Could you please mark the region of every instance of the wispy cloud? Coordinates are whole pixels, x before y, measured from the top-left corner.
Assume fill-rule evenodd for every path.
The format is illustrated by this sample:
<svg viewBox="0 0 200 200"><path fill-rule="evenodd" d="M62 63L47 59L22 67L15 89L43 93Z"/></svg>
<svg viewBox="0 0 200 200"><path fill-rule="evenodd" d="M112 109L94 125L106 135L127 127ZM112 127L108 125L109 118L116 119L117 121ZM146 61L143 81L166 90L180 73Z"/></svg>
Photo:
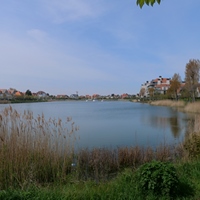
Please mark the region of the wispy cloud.
<svg viewBox="0 0 200 200"><path fill-rule="evenodd" d="M38 29L30 29L32 30L28 30L27 33L28 35L37 41L41 42L45 40L43 39L45 39L47 35L46 32L43 31Z"/></svg>
<svg viewBox="0 0 200 200"><path fill-rule="evenodd" d="M100 2L99 0L44 0L44 4L47 10L53 19L54 22L58 23L62 23L66 21L71 21L80 20L86 18L92 18L96 17L101 14L104 10L104 8Z"/></svg>

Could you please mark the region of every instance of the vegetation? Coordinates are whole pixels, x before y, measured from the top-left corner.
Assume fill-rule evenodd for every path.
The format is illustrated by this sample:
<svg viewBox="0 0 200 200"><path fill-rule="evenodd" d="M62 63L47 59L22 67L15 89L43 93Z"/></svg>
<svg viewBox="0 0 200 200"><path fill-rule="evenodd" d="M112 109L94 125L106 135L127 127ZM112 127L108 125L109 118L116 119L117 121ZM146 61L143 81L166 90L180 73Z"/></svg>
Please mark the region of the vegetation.
<svg viewBox="0 0 200 200"><path fill-rule="evenodd" d="M138 6L139 4L140 8L142 8L144 4L153 6L156 2L157 3L160 4L161 0L137 0L136 4L137 3Z"/></svg>
<svg viewBox="0 0 200 200"><path fill-rule="evenodd" d="M193 103L195 100L196 92L200 76L199 74L200 68L200 61L198 60L192 59L194 60L190 60L189 63L186 64L185 75L185 88L188 92L190 94L190 98L191 96Z"/></svg>
<svg viewBox="0 0 200 200"><path fill-rule="evenodd" d="M156 100L158 101L154 101L150 102L151 105L162 106L179 107L184 107L185 106L185 102L183 101L179 101L165 100Z"/></svg>
<svg viewBox="0 0 200 200"><path fill-rule="evenodd" d="M163 196L172 197L177 194L178 187L179 181L176 171L175 167L170 163L168 162L152 161L152 162L142 165L137 172L137 178L139 189L140 191L141 189L141 193L149 193L158 196Z"/></svg>
<svg viewBox="0 0 200 200"><path fill-rule="evenodd" d="M180 89L181 83L181 81L182 83L181 78L179 74L175 73L172 78L171 80L170 87L167 92L170 96L171 95L172 98L178 100L178 90Z"/></svg>
<svg viewBox="0 0 200 200"><path fill-rule="evenodd" d="M200 167L200 163L198 155L199 143L196 138L192 139L188 136L182 145L178 146L169 146L161 145L154 149L150 147L142 148L137 146L112 149L100 148L75 150L75 143L78 138L76 134L77 128L70 117L64 122L60 119L45 119L44 115L39 116L35 116L30 112L19 113L10 106L0 113L0 199L87 199L171 199L196 199L200 198L199 171ZM196 152L192 150L195 145ZM200 122L198 117L196 123ZM195 156L190 153L195 152Z"/></svg>
<svg viewBox="0 0 200 200"><path fill-rule="evenodd" d="M29 90L27 90L25 94L25 95L30 96L32 96L32 92Z"/></svg>

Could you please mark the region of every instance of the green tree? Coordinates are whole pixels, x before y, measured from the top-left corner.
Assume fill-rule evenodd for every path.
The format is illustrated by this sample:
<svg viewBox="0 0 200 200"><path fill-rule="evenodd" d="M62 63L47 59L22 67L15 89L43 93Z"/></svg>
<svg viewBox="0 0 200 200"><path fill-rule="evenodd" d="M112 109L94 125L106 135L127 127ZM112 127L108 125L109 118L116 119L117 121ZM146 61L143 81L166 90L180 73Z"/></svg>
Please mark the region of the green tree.
<svg viewBox="0 0 200 200"><path fill-rule="evenodd" d="M160 4L161 0L137 0L136 4L137 2L137 5L141 6L139 7L142 8L144 4L153 6L156 2L159 4Z"/></svg>
<svg viewBox="0 0 200 200"><path fill-rule="evenodd" d="M171 97L176 99L177 101L178 99L178 90L180 90L181 82L182 82L181 79L180 75L176 73L175 73L172 78L170 82L170 88L168 90L168 94L172 96Z"/></svg>
<svg viewBox="0 0 200 200"><path fill-rule="evenodd" d="M32 96L32 92L29 90L27 90L25 94L28 96Z"/></svg>
<svg viewBox="0 0 200 200"><path fill-rule="evenodd" d="M200 70L200 61L196 59L192 59L188 61L190 62L186 64L185 75L185 87L188 92L189 92L193 102L194 100L195 102L195 98L198 84L200 76L199 74Z"/></svg>

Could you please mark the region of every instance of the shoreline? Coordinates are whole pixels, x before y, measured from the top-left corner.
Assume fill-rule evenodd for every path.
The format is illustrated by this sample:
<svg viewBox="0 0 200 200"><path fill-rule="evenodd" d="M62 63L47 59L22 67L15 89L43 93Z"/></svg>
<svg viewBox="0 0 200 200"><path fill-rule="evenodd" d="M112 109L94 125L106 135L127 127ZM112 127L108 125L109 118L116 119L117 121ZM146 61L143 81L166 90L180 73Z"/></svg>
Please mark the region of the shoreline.
<svg viewBox="0 0 200 200"><path fill-rule="evenodd" d="M188 103L181 100L180 101L166 100L157 100L159 101L155 101L149 102L150 105L157 106L167 106L173 108L175 108L183 112L198 114L200 114L200 103L199 101L193 102L188 102Z"/></svg>

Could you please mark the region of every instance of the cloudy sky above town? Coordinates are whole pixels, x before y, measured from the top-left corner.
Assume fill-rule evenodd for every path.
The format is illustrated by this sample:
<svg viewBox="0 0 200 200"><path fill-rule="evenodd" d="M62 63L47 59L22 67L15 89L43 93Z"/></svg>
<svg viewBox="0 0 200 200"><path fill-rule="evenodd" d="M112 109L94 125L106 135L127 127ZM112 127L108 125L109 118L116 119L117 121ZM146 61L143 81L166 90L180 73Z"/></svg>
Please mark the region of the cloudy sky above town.
<svg viewBox="0 0 200 200"><path fill-rule="evenodd" d="M148 80L156 78L160 75L164 77L172 77L174 73L179 73L184 80L184 76L185 66L189 59L200 59L200 0L163 0L160 5L156 5L153 7L144 6L141 10L136 4L136 0L41 0L2 0L0 3L0 61L1 71L0 88L4 88L8 89L11 87L24 92L29 88L33 93L42 90L50 94L70 94L78 92L81 95L92 94L97 93L102 95L113 94L120 94L124 93L135 94L139 92L141 84Z"/></svg>

